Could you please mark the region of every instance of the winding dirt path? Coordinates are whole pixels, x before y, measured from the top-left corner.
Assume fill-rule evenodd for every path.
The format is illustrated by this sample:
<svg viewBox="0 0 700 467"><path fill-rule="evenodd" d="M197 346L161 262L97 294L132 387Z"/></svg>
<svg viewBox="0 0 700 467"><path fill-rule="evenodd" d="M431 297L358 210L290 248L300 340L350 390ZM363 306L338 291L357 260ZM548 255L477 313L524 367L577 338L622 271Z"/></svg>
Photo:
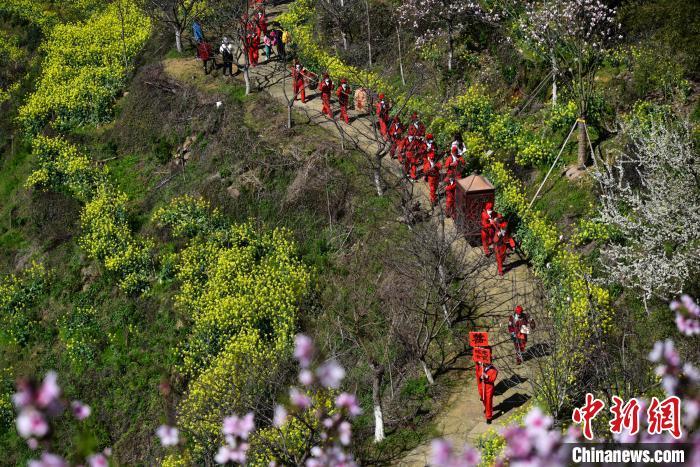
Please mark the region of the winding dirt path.
<svg viewBox="0 0 700 467"><path fill-rule="evenodd" d="M477 390L474 369L470 356L458 357L453 366L455 371L438 377L438 382L443 378L458 378L458 383L434 420L438 433L458 446L468 443L474 444L479 437L491 429L498 430L504 426L511 410L524 404L531 396L531 386L526 382L534 376L533 358L528 360L521 366L514 366L514 348L507 331L508 318L515 305L521 304L537 321L542 312L540 292L536 280L524 261L517 259L514 254L509 258L510 266L503 277L498 276L494 258L486 261L480 247L472 247L458 233L452 220L445 219L446 235L456 239L452 245L454 253L466 255L469 261L479 261L481 282L486 293L478 306L479 330L487 330L493 347L494 363L499 370L499 379L494 400L494 419L492 425L486 425ZM320 94L316 91L309 91L307 103L296 102L293 107L295 113L307 116L309 124L318 125L336 134L347 142L372 155L377 145L370 118L350 110L351 125L332 121L322 114ZM261 65L251 69L252 91L263 90L285 105L291 93L291 79L283 77L282 69L273 54L271 62L265 63L261 49ZM202 79L213 84L223 79L218 70L203 78L201 63L194 59L169 59L164 62L166 72L180 81L201 85ZM407 453L396 465L409 466L424 466L430 462L430 442L425 442ZM424 210L430 212L432 221L438 223L441 218L438 211L430 209L427 184L415 183L414 193ZM386 157L383 162L386 168L397 177L401 177L401 170L397 162ZM267 9L271 21L278 14L286 10L287 4ZM530 348L538 345L537 332L531 336ZM334 108L337 116L337 105L334 101Z"/></svg>

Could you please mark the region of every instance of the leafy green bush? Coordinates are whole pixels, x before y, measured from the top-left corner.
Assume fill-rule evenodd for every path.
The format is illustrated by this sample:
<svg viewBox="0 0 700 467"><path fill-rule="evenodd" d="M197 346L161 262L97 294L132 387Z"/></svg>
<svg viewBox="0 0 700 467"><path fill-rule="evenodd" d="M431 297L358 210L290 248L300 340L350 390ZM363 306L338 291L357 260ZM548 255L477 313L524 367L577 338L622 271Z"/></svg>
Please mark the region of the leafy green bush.
<svg viewBox="0 0 700 467"><path fill-rule="evenodd" d="M57 129L64 131L88 124L99 124L111 118L113 102L125 84L131 70L133 59L143 47L150 34L150 22L147 16L130 1L118 3L122 6L123 20L119 13L119 5L112 3L86 21L77 23L61 24L54 27L43 46L46 57L42 65L42 74L36 90L19 110L19 121L29 135L37 135L48 122ZM122 37L122 23L124 28Z"/></svg>
<svg viewBox="0 0 700 467"><path fill-rule="evenodd" d="M33 317L29 314L32 308L45 289L48 277L46 270L41 264L35 263L19 274L6 276L0 280L0 333L6 341L22 345L27 343L33 323Z"/></svg>
<svg viewBox="0 0 700 467"><path fill-rule="evenodd" d="M548 115L544 124L553 132L564 131L569 131L578 117L578 108L575 102L570 100L563 104L560 100L557 105L551 107Z"/></svg>
<svg viewBox="0 0 700 467"><path fill-rule="evenodd" d="M107 184L107 171L94 166L89 158L74 146L61 138L50 138L38 135L32 142L33 152L37 156L38 167L29 177L25 185L41 189L51 189L57 191L62 191L84 203L89 201L94 195L98 187Z"/></svg>
<svg viewBox="0 0 700 467"><path fill-rule="evenodd" d="M65 347L66 353L66 357L70 363L74 371L82 372L94 363L95 352L95 348L99 331L95 324L96 310L91 307L78 307L71 312L61 317L58 322L59 334L60 339Z"/></svg>
<svg viewBox="0 0 700 467"><path fill-rule="evenodd" d="M201 198L195 198L189 195L185 195L173 199L168 206L158 209L153 215L153 219L155 223L162 227L170 227L174 235L180 237L192 238L200 234L207 234L221 229L225 222L218 210L211 210L208 204Z"/></svg>
<svg viewBox="0 0 700 467"><path fill-rule="evenodd" d="M125 194L107 185L101 185L92 200L86 204L81 214L81 223L83 234L80 239L80 243L90 257L101 261L104 265L106 270L114 275L117 279L120 287L127 293L142 293L146 289L153 268L151 254L154 245L151 239L144 240L136 238L132 233L128 221L126 204L128 199Z"/></svg>
<svg viewBox="0 0 700 467"><path fill-rule="evenodd" d="M79 242L90 258L103 262L106 270L116 277L122 290L128 293L142 293L145 289L153 269L151 260L152 241L139 239L132 234L127 213L127 196L109 183L107 172L94 166L86 155L61 138L49 138L40 136L34 139L33 151L38 161L38 167L28 178L26 186L45 190L49 189L66 192L85 204L81 213L81 225L84 233Z"/></svg>
<svg viewBox="0 0 700 467"><path fill-rule="evenodd" d="M278 363L288 356L295 331L298 303L308 288L310 273L296 256L296 249L287 231L278 229L264 234L258 232L249 224L228 226L222 216L201 198L184 196L175 199L167 206L157 211L153 216L156 223L171 227L175 235L191 238L186 248L180 252L175 268L177 278L181 283L180 291L175 298L176 306L192 319L189 336L179 350L181 360L180 371L191 379L186 395L179 407L179 423L194 435L197 450L219 439L221 418L236 407L245 407L251 395L264 393L264 382L273 379Z"/></svg>

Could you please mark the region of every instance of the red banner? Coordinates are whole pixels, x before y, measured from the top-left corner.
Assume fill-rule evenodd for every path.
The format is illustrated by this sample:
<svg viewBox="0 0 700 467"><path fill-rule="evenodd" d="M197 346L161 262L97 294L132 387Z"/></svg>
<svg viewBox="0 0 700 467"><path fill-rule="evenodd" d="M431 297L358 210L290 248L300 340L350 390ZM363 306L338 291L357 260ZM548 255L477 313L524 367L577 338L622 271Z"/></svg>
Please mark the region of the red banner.
<svg viewBox="0 0 700 467"><path fill-rule="evenodd" d="M469 332L469 342L470 346L475 347L485 347L489 345L488 340L488 332Z"/></svg>
<svg viewBox="0 0 700 467"><path fill-rule="evenodd" d="M472 355L473 361L476 363L482 363L486 364L491 363L491 349L483 347L474 347Z"/></svg>

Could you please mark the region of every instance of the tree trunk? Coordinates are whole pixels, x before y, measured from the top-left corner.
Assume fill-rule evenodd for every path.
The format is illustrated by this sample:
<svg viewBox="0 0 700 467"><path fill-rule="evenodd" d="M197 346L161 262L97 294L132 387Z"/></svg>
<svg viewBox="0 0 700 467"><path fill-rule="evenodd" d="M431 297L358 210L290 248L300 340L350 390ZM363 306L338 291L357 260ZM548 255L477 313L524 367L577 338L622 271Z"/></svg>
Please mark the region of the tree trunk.
<svg viewBox="0 0 700 467"><path fill-rule="evenodd" d="M552 77L552 107L556 106L558 93L557 92L557 71L556 58L552 50L551 55Z"/></svg>
<svg viewBox="0 0 700 467"><path fill-rule="evenodd" d="M374 180L376 191L378 196L383 196L384 192L383 187L381 176L381 169L382 155L378 154L376 157L375 169L374 174Z"/></svg>
<svg viewBox="0 0 700 467"><path fill-rule="evenodd" d="M347 33L341 26L340 29L343 46L343 48L346 52L348 49L348 42ZM344 9L345 7L345 2L344 0L340 0L340 7Z"/></svg>
<svg viewBox="0 0 700 467"><path fill-rule="evenodd" d="M287 106L287 129L291 129L292 127L292 106L294 101L292 101L292 103L288 105Z"/></svg>
<svg viewBox="0 0 700 467"><path fill-rule="evenodd" d="M372 58L371 35L370 14L369 5L369 1L365 0L366 12L367 31L368 35L367 40L368 51L368 55L369 67L372 67Z"/></svg>
<svg viewBox="0 0 700 467"><path fill-rule="evenodd" d="M448 35L448 71L452 71L453 53L453 40L451 32L449 32Z"/></svg>
<svg viewBox="0 0 700 467"><path fill-rule="evenodd" d="M248 65L247 64L244 66L243 73L245 85L245 94L248 95L251 93L251 85L249 71Z"/></svg>
<svg viewBox="0 0 700 467"><path fill-rule="evenodd" d="M582 121L584 117L581 117L581 120L578 121L578 164L580 168L585 168L588 160L587 153L587 145L586 130L584 121Z"/></svg>
<svg viewBox="0 0 700 467"><path fill-rule="evenodd" d="M178 52L178 53L182 53L182 51L181 30L179 28L175 28L175 38L176 48Z"/></svg>
<svg viewBox="0 0 700 467"><path fill-rule="evenodd" d="M374 439L375 443L380 442L385 438L384 429L383 415L381 403L381 385L384 373L384 368L380 365L372 364L373 376L372 397L373 401L375 424L375 430Z"/></svg>
<svg viewBox="0 0 700 467"><path fill-rule="evenodd" d="M399 25L397 21L396 27L397 37L398 51L398 55L400 71L401 80L403 85L405 86L406 84L403 65L401 47L401 39Z"/></svg>
<svg viewBox="0 0 700 467"><path fill-rule="evenodd" d="M420 361L421 364L429 384L432 385L434 384L434 380L432 374L427 365L427 364L424 359L421 358Z"/></svg>
<svg viewBox="0 0 700 467"><path fill-rule="evenodd" d="M245 42L242 42L240 49L243 55L243 63L244 61L243 70L243 74L245 85L245 95L249 95L251 92L251 84L249 70L250 67L248 50ZM238 58L236 62L238 65Z"/></svg>

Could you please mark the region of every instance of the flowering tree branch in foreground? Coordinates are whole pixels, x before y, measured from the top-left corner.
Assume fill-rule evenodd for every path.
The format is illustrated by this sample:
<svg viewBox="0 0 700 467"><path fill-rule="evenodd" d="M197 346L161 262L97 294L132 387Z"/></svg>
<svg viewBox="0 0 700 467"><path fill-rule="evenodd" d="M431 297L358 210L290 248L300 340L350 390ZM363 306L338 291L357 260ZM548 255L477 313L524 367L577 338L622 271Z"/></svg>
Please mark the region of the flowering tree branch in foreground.
<svg viewBox="0 0 700 467"><path fill-rule="evenodd" d="M300 364L299 387L290 387L288 403L276 405L269 428L256 429L253 412L243 416L233 415L223 419L222 430L225 441L213 460L219 464L245 464L252 460L249 452L250 442L260 430L272 429L282 435L267 444L268 464L303 465L310 467L335 466L354 467L356 463L349 451L352 439L351 420L362 412L356 396L339 390L346 371L333 359L316 365L317 352L311 338L299 334L295 341L294 357ZM678 438L665 434L654 434L650 427L644 426L634 435L624 430L612 437L614 442L635 444L650 443L686 443L691 445L688 465L700 465L700 371L690 363L683 363L671 340L656 343L649 356L650 361L657 364L655 371L666 394L680 398L682 410L681 432ZM509 425L501 433L507 443L502 454L496 461L497 466L547 465L555 467L568 465L570 443L580 441L580 430L574 425L564 433L554 426L554 420L535 406L525 417L523 425ZM49 372L40 384L26 380L19 381L13 400L19 413L16 421L18 431L32 449L43 449L40 459L29 462L30 467L67 467L68 463L61 457L50 452L51 423L66 407L54 372ZM480 458L479 452L468 445L461 451L455 450L449 441L438 439L432 442L432 465L438 467L468 467L478 465ZM690 296L683 296L680 301L675 301L670 305L677 315L676 321L680 332L689 336L700 334L700 307ZM178 428L162 425L156 432L164 447L176 446L180 442ZM107 448L102 452L85 457L85 463L91 467L107 466L111 450ZM74 400L71 405L75 419L83 420L90 415L90 407ZM290 433L287 428L296 424L304 427L307 438L301 441L284 437ZM642 407L648 407L647 401L641 401ZM292 446L301 447L293 452Z"/></svg>

